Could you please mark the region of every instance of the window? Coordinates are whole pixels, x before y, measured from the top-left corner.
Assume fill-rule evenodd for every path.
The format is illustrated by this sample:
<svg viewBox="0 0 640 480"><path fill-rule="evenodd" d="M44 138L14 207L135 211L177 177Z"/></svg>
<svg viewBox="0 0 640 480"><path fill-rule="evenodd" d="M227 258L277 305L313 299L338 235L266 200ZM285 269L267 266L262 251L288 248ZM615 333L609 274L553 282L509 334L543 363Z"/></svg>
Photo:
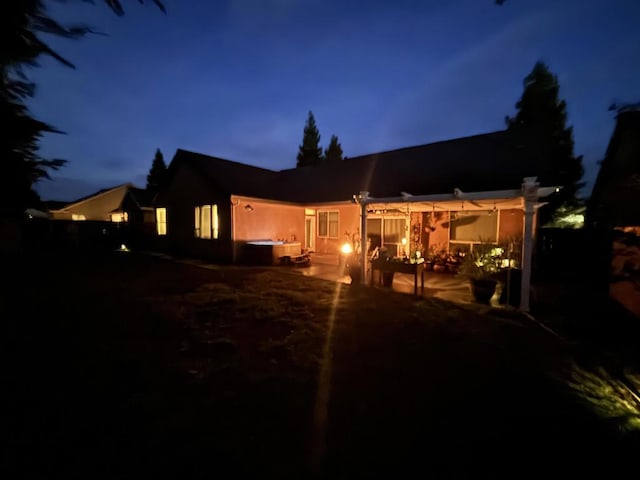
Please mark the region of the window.
<svg viewBox="0 0 640 480"><path fill-rule="evenodd" d="M489 210L485 211L451 212L451 222L450 237L451 241L460 242L477 243L481 241L497 242L498 214Z"/></svg>
<svg viewBox="0 0 640 480"><path fill-rule="evenodd" d="M338 238L339 224L339 211L318 211L318 237L333 238Z"/></svg>
<svg viewBox="0 0 640 480"><path fill-rule="evenodd" d="M194 234L196 238L209 239L219 239L219 229L218 208L216 204L212 205L204 205L195 207L194 218Z"/></svg>
<svg viewBox="0 0 640 480"><path fill-rule="evenodd" d="M72 214L72 220L75 221L82 221L86 220L86 216L82 214Z"/></svg>
<svg viewBox="0 0 640 480"><path fill-rule="evenodd" d="M367 218L367 236L370 243L369 248L372 250L377 247L386 249L388 255L393 256L398 256L402 252L407 241L407 231L410 220L408 217L388 216L381 217Z"/></svg>
<svg viewBox="0 0 640 480"><path fill-rule="evenodd" d="M156 208L156 220L157 234L162 236L167 234L166 208Z"/></svg>
<svg viewBox="0 0 640 480"><path fill-rule="evenodd" d="M122 213L112 213L111 216L111 221L117 223L124 222L128 222L128 215L127 211Z"/></svg>
<svg viewBox="0 0 640 480"><path fill-rule="evenodd" d="M406 222L405 218L384 218L383 229L383 244L398 244L403 243L402 240L405 239L407 234L406 229Z"/></svg>

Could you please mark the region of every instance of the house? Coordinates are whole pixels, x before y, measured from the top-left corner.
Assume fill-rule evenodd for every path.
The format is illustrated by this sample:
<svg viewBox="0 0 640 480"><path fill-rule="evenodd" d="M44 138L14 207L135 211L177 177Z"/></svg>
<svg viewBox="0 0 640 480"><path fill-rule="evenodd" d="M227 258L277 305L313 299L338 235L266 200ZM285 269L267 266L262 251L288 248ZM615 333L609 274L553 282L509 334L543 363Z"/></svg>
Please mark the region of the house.
<svg viewBox="0 0 640 480"><path fill-rule="evenodd" d="M68 240L72 242L94 242L103 243L105 237L109 237L108 244L117 244L126 243L127 245L144 246L148 245L155 232L155 212L152 206L153 194L149 191L138 188L131 184L127 183L103 190L64 205L58 205L50 211L58 239L62 241Z"/></svg>
<svg viewBox="0 0 640 480"><path fill-rule="evenodd" d="M338 163L275 171L178 149L168 169L167 182L156 198L157 232L162 246L173 253L206 258L218 262L242 261L253 246L267 247L282 254L274 253L275 258L305 251L337 255L343 243L346 232L366 231L371 246L384 247L395 255L410 254L416 251L470 249L482 239L498 243L524 235L525 200L522 188L524 178L537 177L542 184L555 185L555 178L531 155L524 155L518 141L506 131L489 133L351 158ZM357 196L359 192L367 192L366 208ZM363 210L367 221L362 226Z"/></svg>
<svg viewBox="0 0 640 480"><path fill-rule="evenodd" d="M610 239L610 262L608 292L610 297L624 307L627 311L640 318L640 104L625 107L618 111L616 124L594 185L587 209L587 223L593 231L608 234Z"/></svg>

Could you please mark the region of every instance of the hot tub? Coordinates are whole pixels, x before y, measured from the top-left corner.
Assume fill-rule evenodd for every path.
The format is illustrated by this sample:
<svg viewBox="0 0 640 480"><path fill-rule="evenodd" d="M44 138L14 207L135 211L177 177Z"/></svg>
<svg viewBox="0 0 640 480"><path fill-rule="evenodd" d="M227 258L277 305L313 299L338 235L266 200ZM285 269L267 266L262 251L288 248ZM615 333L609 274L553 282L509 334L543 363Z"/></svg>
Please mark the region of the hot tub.
<svg viewBox="0 0 640 480"><path fill-rule="evenodd" d="M275 265L280 264L283 257L292 257L299 256L302 251L301 242L289 242L266 240L255 240L253 241L247 241L244 246L243 253L243 258L245 263L264 265Z"/></svg>

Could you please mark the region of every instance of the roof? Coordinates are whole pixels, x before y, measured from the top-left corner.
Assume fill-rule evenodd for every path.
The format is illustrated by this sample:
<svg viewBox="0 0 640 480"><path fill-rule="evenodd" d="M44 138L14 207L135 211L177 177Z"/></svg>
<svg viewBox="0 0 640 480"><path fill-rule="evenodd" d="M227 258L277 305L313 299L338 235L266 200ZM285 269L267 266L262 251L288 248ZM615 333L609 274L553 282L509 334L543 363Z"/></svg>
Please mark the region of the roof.
<svg viewBox="0 0 640 480"><path fill-rule="evenodd" d="M266 198L272 198L276 190L274 186L278 176L278 172L237 162L185 150L178 149L169 166L167 178L171 178L174 171L182 165L186 165L210 181L218 190L233 194Z"/></svg>
<svg viewBox="0 0 640 480"><path fill-rule="evenodd" d="M188 163L229 194L233 194L300 203L316 203L351 200L353 195L361 191L367 191L374 197L396 196L404 191L416 195L450 193L455 187L465 191L486 191L519 188L524 178L536 176L542 184L556 184L558 180L547 174L545 166L530 154L525 156L517 138L506 130L455 139L350 158L340 162L289 169L277 172L178 149L170 168L175 164Z"/></svg>
<svg viewBox="0 0 640 480"><path fill-rule="evenodd" d="M131 187L128 191L129 196L131 197L139 208L151 208L153 199L156 193L145 189L141 189L136 187Z"/></svg>
<svg viewBox="0 0 640 480"><path fill-rule="evenodd" d="M70 202L55 202L58 204L57 208L51 208L50 211L66 210L93 199L102 195L110 192L114 192L120 189L132 188L134 186L129 183L126 183L102 189L97 191L93 193L79 198Z"/></svg>

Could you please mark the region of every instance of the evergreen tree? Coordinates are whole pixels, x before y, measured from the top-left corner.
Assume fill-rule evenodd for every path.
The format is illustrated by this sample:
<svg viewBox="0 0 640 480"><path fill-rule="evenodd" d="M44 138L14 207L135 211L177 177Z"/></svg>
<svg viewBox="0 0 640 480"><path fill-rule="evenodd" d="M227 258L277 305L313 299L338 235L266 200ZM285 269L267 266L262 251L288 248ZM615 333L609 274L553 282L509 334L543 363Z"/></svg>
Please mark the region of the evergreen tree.
<svg viewBox="0 0 640 480"><path fill-rule="evenodd" d="M158 147L149 172L147 176L147 190L157 192L161 186L163 182L166 175L167 167L164 161L163 155Z"/></svg>
<svg viewBox="0 0 640 480"><path fill-rule="evenodd" d="M563 188L547 200L550 203L539 211L541 225L547 223L560 207L574 207L583 203L577 194L584 184L581 180L584 172L581 156L575 157L572 127L567 127L566 101L559 99L559 84L557 78L549 69L545 63L538 61L529 75L525 77L523 94L516 104L517 112L516 117L506 117L507 129L515 134L515 138L519 139L520 146L527 152L538 156L540 168L551 172L554 179Z"/></svg>
<svg viewBox="0 0 640 480"><path fill-rule="evenodd" d="M0 22L0 33L2 48L0 55L0 123L4 129L0 142L0 157L6 188L0 189L0 201L3 206L2 217L19 218L27 207L37 205L38 197L32 187L38 180L48 177L49 170L60 168L65 162L60 159L45 159L39 155L39 141L45 133L61 133L57 129L33 117L26 106L26 100L35 94L35 85L25 76L24 67L37 65L38 58L44 55L52 57L64 65L74 69L73 64L49 47L37 34L43 33L73 39L92 33L92 29L84 25L64 25L51 18L47 12L45 0L21 0L4 2L1 9ZM118 15L125 14L120 0L104 0L105 4ZM163 12L165 8L160 0L152 0Z"/></svg>
<svg viewBox="0 0 640 480"><path fill-rule="evenodd" d="M320 145L320 135L316 125L315 119L313 113L309 110L308 118L304 128L302 144L299 147L299 151L297 157L297 167L321 164L324 160L322 153L322 149Z"/></svg>
<svg viewBox="0 0 640 480"><path fill-rule="evenodd" d="M328 162L343 161L343 151L336 135L332 135L329 145L324 152L327 163Z"/></svg>

